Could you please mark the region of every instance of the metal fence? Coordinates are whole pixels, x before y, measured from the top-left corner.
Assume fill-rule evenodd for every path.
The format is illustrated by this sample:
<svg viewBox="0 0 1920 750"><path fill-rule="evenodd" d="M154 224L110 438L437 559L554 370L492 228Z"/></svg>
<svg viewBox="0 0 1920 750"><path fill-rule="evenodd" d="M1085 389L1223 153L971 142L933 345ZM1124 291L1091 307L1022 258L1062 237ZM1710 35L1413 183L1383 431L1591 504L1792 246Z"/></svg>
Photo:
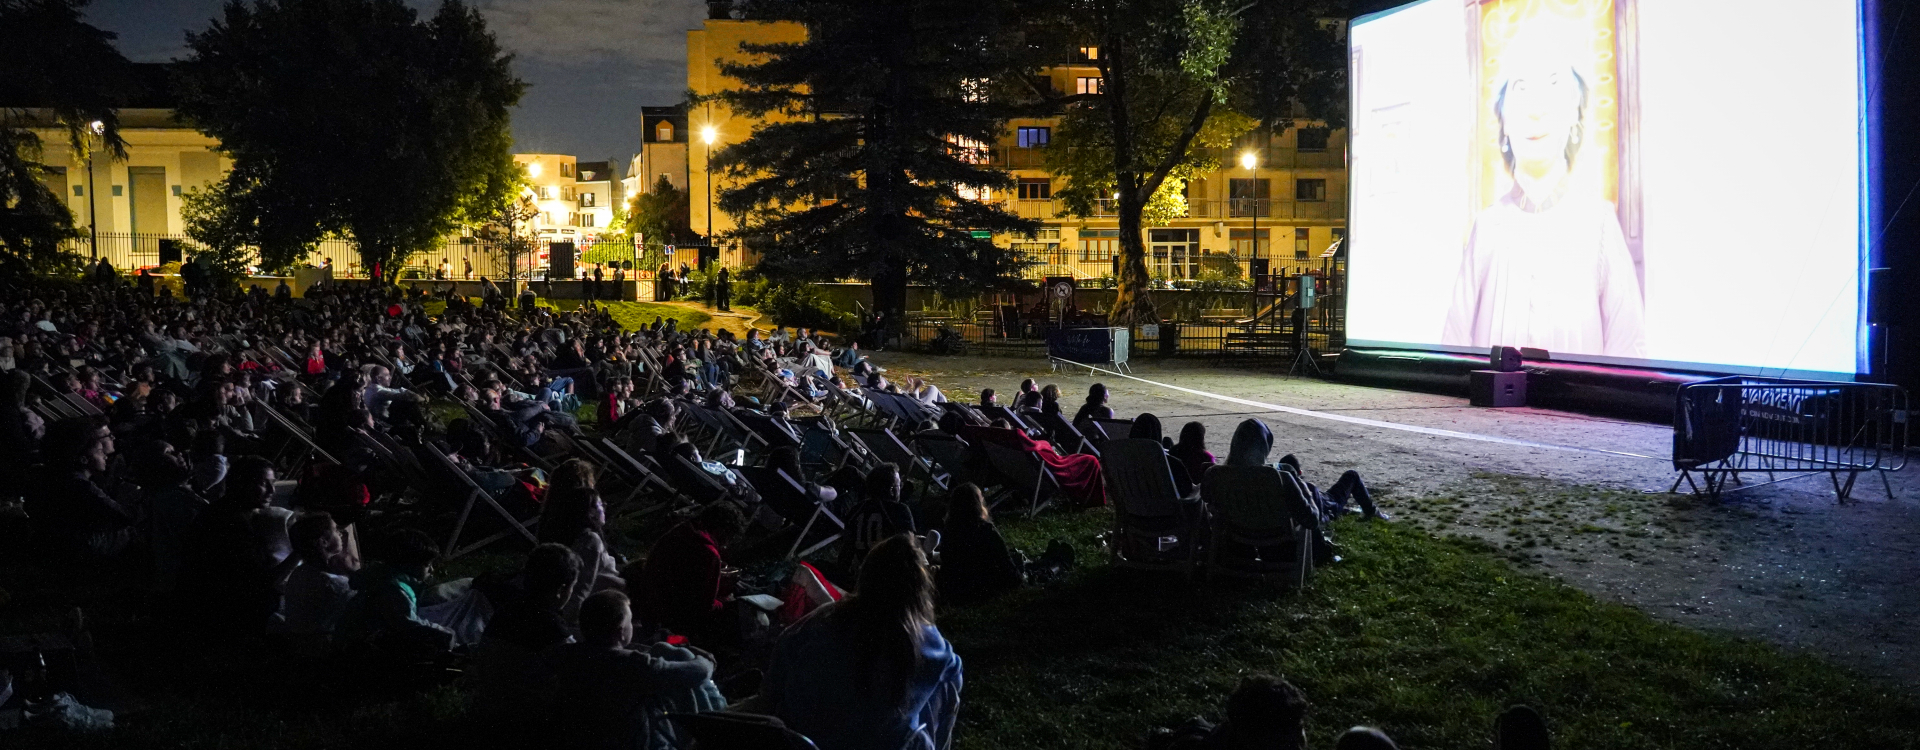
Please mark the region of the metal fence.
<svg viewBox="0 0 1920 750"><path fill-rule="evenodd" d="M1684 385L1677 391L1673 467L1681 472L1672 489L1685 482L1697 493L1714 496L1816 474L1827 473L1840 500L1848 499L1860 473L1879 471L1890 497L1893 491L1884 474L1904 467L1907 442L1907 396L1905 390L1893 385L1729 377ZM1743 474L1766 473L1769 481L1748 485L1742 479ZM1697 472L1705 485L1693 481ZM1728 491L1729 482L1742 486Z"/></svg>
<svg viewBox="0 0 1920 750"><path fill-rule="evenodd" d="M1161 357L1286 360L1300 355L1302 342L1290 322L1277 325L1263 325L1216 322L1176 322L1137 328L1131 340L1130 356L1135 359ZM900 345L910 349L940 354L1028 357L1046 357L1048 336L1060 327L1098 327L1105 323L1092 319L1070 326L1056 326L1042 321L1008 326L990 322L923 317L910 320ZM1304 331L1304 343L1315 353L1334 352L1345 345L1344 331L1309 318Z"/></svg>

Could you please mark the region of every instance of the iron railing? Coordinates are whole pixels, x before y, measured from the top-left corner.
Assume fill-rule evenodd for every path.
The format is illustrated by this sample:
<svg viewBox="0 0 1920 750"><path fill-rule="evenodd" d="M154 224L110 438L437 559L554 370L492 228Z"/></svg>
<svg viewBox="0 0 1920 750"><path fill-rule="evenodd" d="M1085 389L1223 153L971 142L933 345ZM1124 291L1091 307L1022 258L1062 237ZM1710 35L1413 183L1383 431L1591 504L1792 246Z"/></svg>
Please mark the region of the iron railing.
<svg viewBox="0 0 1920 750"><path fill-rule="evenodd" d="M1678 389L1675 413L1673 467L1680 472L1672 491L1685 481L1695 493L1714 496L1822 473L1827 474L1840 501L1848 500L1860 473L1879 472L1890 497L1893 489L1884 474L1904 467L1907 442L1907 393L1894 385L1730 377L1683 385ZM1742 481L1742 474L1766 473L1769 481L1750 485ZM1728 491L1729 482L1741 486ZM1703 483L1693 482L1697 472Z"/></svg>

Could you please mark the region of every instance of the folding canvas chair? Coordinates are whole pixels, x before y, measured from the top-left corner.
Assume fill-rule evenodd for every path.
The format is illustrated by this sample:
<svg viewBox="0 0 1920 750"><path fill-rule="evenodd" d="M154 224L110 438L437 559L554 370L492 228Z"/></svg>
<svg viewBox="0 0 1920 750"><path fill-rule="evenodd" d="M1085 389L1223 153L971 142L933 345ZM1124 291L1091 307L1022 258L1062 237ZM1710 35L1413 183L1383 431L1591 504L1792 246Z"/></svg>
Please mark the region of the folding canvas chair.
<svg viewBox="0 0 1920 750"><path fill-rule="evenodd" d="M690 750L817 750L817 746L807 737L787 728L776 717L722 711L692 714L670 713L665 716L691 740Z"/></svg>
<svg viewBox="0 0 1920 750"><path fill-rule="evenodd" d="M890 429L862 429L852 428L846 431L861 441L880 461L895 463L906 477L916 472L925 476L943 491L949 488L932 470L926 460L919 456Z"/></svg>
<svg viewBox="0 0 1920 750"><path fill-rule="evenodd" d="M1111 546L1115 564L1131 567L1158 568L1180 567L1188 575L1192 574L1205 518L1204 507L1197 501L1184 500L1179 496L1164 449L1158 442L1142 439L1109 440L1104 449L1105 456L1102 465L1108 496L1115 509L1114 542Z"/></svg>
<svg viewBox="0 0 1920 750"><path fill-rule="evenodd" d="M720 480L684 457L676 455L670 458L670 468L676 481L675 486L679 491L701 505L724 501L732 501L732 497L727 488Z"/></svg>
<svg viewBox="0 0 1920 750"><path fill-rule="evenodd" d="M800 528L784 559L803 558L839 540L845 534L846 526L827 506L808 494L803 486L783 470L765 467L742 467L736 468L755 488L764 502L790 524ZM804 543L813 529L824 518L829 525L827 537L800 551L800 546Z"/></svg>
<svg viewBox="0 0 1920 750"><path fill-rule="evenodd" d="M1286 503L1304 501L1296 488L1272 466L1216 466L1206 473L1202 482L1202 497L1213 511L1206 566L1207 578L1219 574L1264 577L1275 574L1295 588L1304 587L1313 568L1311 529L1295 524Z"/></svg>
<svg viewBox="0 0 1920 750"><path fill-rule="evenodd" d="M974 477L967 465L966 453L969 445L960 437L942 434L922 434L915 437L914 444L919 455L926 457L934 465L936 473L944 473L946 489L968 481L981 486L981 481Z"/></svg>
<svg viewBox="0 0 1920 750"><path fill-rule="evenodd" d="M530 527L538 524L539 518L537 514L524 520L516 518L496 498L481 487L436 446L429 444L428 448L437 459L437 463L454 482L453 490L462 496L459 514L445 547L444 557L449 560L459 557L516 533L531 543L538 543ZM509 528L462 547L458 546L474 505L481 502L488 505Z"/></svg>
<svg viewBox="0 0 1920 750"><path fill-rule="evenodd" d="M736 416L742 425L749 430L769 449L781 447L800 447L801 443L798 435L781 428L771 416L752 413L744 413Z"/></svg>
<svg viewBox="0 0 1920 750"><path fill-rule="evenodd" d="M1133 420L1106 419L1091 419L1092 423L1098 424L1108 440L1125 440L1130 438Z"/></svg>
<svg viewBox="0 0 1920 750"><path fill-rule="evenodd" d="M1002 479L1004 491L993 503L994 508L1007 499L1026 498L1027 514L1031 517L1052 503L1052 497L1060 488L1058 481L1044 461L1036 454L985 441L983 446L990 463Z"/></svg>
<svg viewBox="0 0 1920 750"><path fill-rule="evenodd" d="M1097 457L1101 455L1097 447L1059 412L1043 413L1037 416L1036 420L1041 428L1047 431L1056 448L1069 453L1083 453Z"/></svg>
<svg viewBox="0 0 1920 750"><path fill-rule="evenodd" d="M664 492L671 498L679 494L673 485L659 475L657 471L633 456L609 438L600 438L610 460L607 465L629 478L632 488L618 503L623 504L631 501L649 487L656 487Z"/></svg>
<svg viewBox="0 0 1920 750"><path fill-rule="evenodd" d="M1005 419L1017 428L1024 430L1033 429L1033 425L1028 422L1027 418L1015 410L1002 406L980 406L980 410L991 422Z"/></svg>

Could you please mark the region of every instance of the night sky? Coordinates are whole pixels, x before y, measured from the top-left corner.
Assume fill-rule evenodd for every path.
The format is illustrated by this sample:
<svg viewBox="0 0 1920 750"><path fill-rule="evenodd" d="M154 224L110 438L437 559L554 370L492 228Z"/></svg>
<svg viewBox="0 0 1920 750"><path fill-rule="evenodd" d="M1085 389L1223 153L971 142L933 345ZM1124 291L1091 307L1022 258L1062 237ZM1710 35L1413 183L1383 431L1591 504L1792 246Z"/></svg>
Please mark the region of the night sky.
<svg viewBox="0 0 1920 750"><path fill-rule="evenodd" d="M685 91L685 31L697 26L707 13L703 0L467 0L481 9L503 46L515 54L514 72L531 85L514 115L515 151L572 154L584 160L615 159L623 167L638 145L640 107L678 103ZM162 62L185 55L185 32L202 30L220 11L222 0L95 0L85 9L88 22L118 35L120 51L135 62ZM407 0L408 4L430 15L438 0Z"/></svg>

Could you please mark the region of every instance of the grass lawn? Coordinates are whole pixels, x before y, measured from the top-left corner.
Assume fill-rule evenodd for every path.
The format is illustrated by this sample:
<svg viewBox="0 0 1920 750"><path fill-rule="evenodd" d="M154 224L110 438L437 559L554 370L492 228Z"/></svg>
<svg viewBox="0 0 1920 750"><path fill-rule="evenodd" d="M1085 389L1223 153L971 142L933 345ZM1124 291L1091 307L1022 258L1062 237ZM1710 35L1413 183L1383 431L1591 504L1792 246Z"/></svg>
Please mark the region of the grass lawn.
<svg viewBox="0 0 1920 750"><path fill-rule="evenodd" d="M1246 583L1196 584L1173 575L1111 568L1095 537L1112 522L1104 510L1003 520L1011 544L1034 553L1055 537L1073 542L1082 565L1071 577L1045 588L1023 590L981 608L943 611L940 625L966 661L966 683L957 745L964 750L1028 748L1137 748L1147 730L1198 715L1218 720L1221 703L1244 673L1281 673L1308 692L1312 747L1325 748L1349 725L1380 725L1406 748L1488 748L1492 717L1507 704L1525 702L1544 710L1562 748L1878 749L1920 747L1920 698L1820 661L1763 645L1658 622L1630 608L1601 602L1539 573L1526 571L1480 541L1434 536L1410 525L1342 521L1335 530L1347 561L1322 571L1303 594ZM179 656L179 644L155 643L124 626L101 628L102 647L147 710L124 718L116 731L83 739L27 731L0 742L6 747L366 747L467 748L486 745L462 721L467 698L459 688L359 684L322 691L332 700L308 703L299 673L276 659L242 655ZM0 604L0 621L55 592L16 578L23 566L6 567L7 584L19 594L11 611ZM469 559L455 569L514 564L505 550L498 560Z"/></svg>
<svg viewBox="0 0 1920 750"><path fill-rule="evenodd" d="M1036 553L1052 537L1073 541L1087 567L1053 589L1023 591L983 608L944 614L941 626L966 661L967 678L958 746L967 749L1030 747L1138 748L1145 731L1199 714L1217 722L1223 700L1244 673L1267 670L1299 684L1313 703L1309 736L1314 747L1328 747L1343 729L1360 723L1383 727L1405 748L1488 748L1492 718L1506 705L1527 702L1546 713L1560 748L1920 748L1920 699L1805 655L1658 622L1628 607L1601 602L1543 575L1521 571L1486 544L1461 538L1437 538L1406 525L1340 522L1336 537L1346 550L1346 562L1323 570L1304 594L1279 593L1242 581L1193 586L1176 576L1106 567L1104 551L1088 543L1112 518L1105 511L1005 523L1011 543Z"/></svg>

